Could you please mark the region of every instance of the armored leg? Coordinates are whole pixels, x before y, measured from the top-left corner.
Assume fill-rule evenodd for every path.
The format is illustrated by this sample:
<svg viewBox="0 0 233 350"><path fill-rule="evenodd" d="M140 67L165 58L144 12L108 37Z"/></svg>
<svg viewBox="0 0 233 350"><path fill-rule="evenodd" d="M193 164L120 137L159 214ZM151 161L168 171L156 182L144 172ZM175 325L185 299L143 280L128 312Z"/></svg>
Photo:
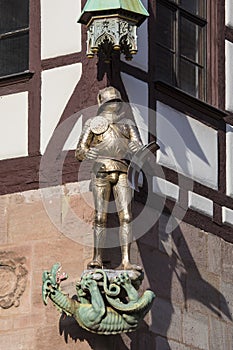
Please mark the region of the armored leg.
<svg viewBox="0 0 233 350"><path fill-rule="evenodd" d="M132 217L131 202L133 194L132 190L129 186L127 180L127 174L121 173L119 176L118 182L116 184L113 188L114 195L119 217L120 224L120 228L119 232L121 248L122 256L122 268L126 270L135 269L140 269L140 267L134 264L131 264L130 259L130 250L132 239Z"/></svg>
<svg viewBox="0 0 233 350"><path fill-rule="evenodd" d="M103 248L105 243L106 231L107 212L110 194L111 190L111 186L109 182L105 173L102 173L92 177L92 188L94 201L95 211L93 226L94 232L94 244L93 257L92 261L88 263L88 268L102 268L102 262Z"/></svg>

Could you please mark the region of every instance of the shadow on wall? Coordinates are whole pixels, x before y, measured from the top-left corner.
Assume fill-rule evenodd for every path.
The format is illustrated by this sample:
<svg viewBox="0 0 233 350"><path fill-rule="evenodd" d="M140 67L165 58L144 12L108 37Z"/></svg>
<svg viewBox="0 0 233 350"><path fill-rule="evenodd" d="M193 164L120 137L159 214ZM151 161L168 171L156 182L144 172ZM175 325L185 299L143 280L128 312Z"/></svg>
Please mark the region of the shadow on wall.
<svg viewBox="0 0 233 350"><path fill-rule="evenodd" d="M140 329L136 332L119 335L107 336L96 335L82 329L77 323L74 318L65 315L61 315L59 326L60 331L60 335L63 335L66 343L69 343L69 338L74 341L81 343L85 341L90 345L90 349L97 350L136 350L146 350L155 349L155 339L153 334L149 330L148 325L144 322L141 324Z"/></svg>
<svg viewBox="0 0 233 350"><path fill-rule="evenodd" d="M182 329L182 320L181 313L186 315L200 311L207 315L210 314L217 316L220 320L225 316L228 320L232 321L232 317L224 295L212 285L203 278L191 253L187 243L180 227L177 227L172 233L171 237L170 253L162 252L158 237L154 247L149 244L156 239L155 234L150 233L143 237L138 241L138 245L144 269L148 279L148 284L152 290L156 293L157 297L153 305L150 329L157 337L157 342L158 350L172 350L168 342L169 338L177 339L178 343ZM194 249L205 250L202 246L198 246L199 240ZM197 346L198 348L198 341L196 338Z"/></svg>
<svg viewBox="0 0 233 350"><path fill-rule="evenodd" d="M59 326L61 335L63 334L66 343L70 342L69 341L69 337L76 342L82 342L86 341L89 345L90 349L99 350L111 349L112 350L122 349L123 350L128 350L128 347L124 343L120 335L112 336L106 336L96 335L89 332L81 328L77 323L74 318L62 315Z"/></svg>
<svg viewBox="0 0 233 350"><path fill-rule="evenodd" d="M231 321L233 320L227 303L225 298L220 291L204 279L197 266L199 265L204 274L208 275L208 271L204 269L205 262L200 260L205 258L201 251L206 251L200 244L202 239L205 239L205 234L199 237L192 248L195 254L195 258L199 259L196 264L183 234L190 238L194 232L195 236L198 230L191 227L189 232L185 231L180 227L176 228L170 237L170 253L163 250L159 241L158 228L157 225L141 238L137 242L141 260L145 273L146 277L143 283L142 289L152 289L155 293L157 297L154 302L150 316L146 316L145 320L141 325L138 331L121 335L111 336L99 336L86 331L79 327L76 321L71 317L66 317L63 314L60 319L60 334L63 334L65 342L73 341L78 342L86 341L92 350L148 350L152 349L161 350L172 350L174 345L169 345L169 339L176 339L175 345L175 350L180 345L182 329L185 327L185 317L192 317L192 313L200 315L205 318L205 315L211 315L217 317L220 321L223 317ZM198 348L199 340L195 338L193 346ZM165 216L162 216L162 220L169 219ZM183 332L192 332L191 329ZM206 347L199 346L201 349Z"/></svg>

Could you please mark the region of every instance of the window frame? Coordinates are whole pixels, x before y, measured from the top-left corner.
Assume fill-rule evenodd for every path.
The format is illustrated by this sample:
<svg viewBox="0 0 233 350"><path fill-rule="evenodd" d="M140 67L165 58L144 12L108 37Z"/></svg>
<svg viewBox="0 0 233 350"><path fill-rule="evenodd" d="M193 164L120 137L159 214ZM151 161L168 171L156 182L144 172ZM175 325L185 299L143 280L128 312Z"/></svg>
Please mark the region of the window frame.
<svg viewBox="0 0 233 350"><path fill-rule="evenodd" d="M164 50L169 51L173 54L173 63L172 82L168 84L185 92L195 97L204 101L207 101L207 78L208 74L207 69L207 54L208 50L207 43L207 30L208 22L207 18L203 18L198 15L193 14L184 9L179 5L178 0L156 0L154 7L155 15L155 20L156 22L157 8L158 3L170 10L174 12L173 35L174 46L173 50L165 47L155 40L155 44L153 45L155 48L158 46L162 47ZM202 29L202 39L200 39L199 45L202 58L202 64L201 64L181 55L180 43L181 41L181 22L182 18L184 18L192 23ZM198 97L192 94L181 88L180 63L182 60L190 63L194 67L199 70L201 69L204 73L198 78L198 82L201 81L201 87L199 84L198 93ZM206 5L204 9L202 9L203 13L206 17L207 9L207 4L208 0L206 0ZM158 81L161 79L156 79L156 64L155 62L154 74L154 80ZM155 38L157 33L155 23ZM156 51L155 53L155 60L156 62Z"/></svg>
<svg viewBox="0 0 233 350"><path fill-rule="evenodd" d="M0 41L2 40L13 39L21 36L22 35L27 35L27 45L25 54L26 64L27 65L26 69L20 69L20 68L13 72L13 68L9 73L5 74L0 71L0 81L4 80L8 78L17 77L30 73L29 66L30 68L30 10L31 0L28 0L28 2L27 25L23 27L18 29L8 30L4 32L0 33Z"/></svg>

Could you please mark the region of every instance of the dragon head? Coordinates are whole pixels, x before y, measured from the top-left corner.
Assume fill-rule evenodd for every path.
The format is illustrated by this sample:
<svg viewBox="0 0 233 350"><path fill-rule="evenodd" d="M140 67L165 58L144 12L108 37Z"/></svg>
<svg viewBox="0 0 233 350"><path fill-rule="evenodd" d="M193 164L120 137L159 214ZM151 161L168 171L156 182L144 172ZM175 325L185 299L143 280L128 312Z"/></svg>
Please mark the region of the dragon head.
<svg viewBox="0 0 233 350"><path fill-rule="evenodd" d="M55 263L52 267L50 271L44 271L42 277L42 283L43 281L42 288L42 296L44 304L47 305L47 300L49 296L54 290L59 289L60 283L64 280L68 278L68 275L65 273L60 273L61 269L62 268L60 263Z"/></svg>

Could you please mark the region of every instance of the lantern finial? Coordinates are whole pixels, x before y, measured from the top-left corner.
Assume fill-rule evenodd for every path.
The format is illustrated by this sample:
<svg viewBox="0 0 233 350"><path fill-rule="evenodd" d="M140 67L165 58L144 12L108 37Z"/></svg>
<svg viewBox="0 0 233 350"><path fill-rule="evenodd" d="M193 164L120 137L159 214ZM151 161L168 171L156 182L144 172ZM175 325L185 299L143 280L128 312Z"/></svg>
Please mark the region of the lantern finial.
<svg viewBox="0 0 233 350"><path fill-rule="evenodd" d="M133 55L137 53L137 29L149 15L147 11L140 0L88 0L82 12L78 22L87 25L87 57L92 58L96 54L101 51L106 62L109 62L114 51L122 52L125 56L127 60L131 60Z"/></svg>

